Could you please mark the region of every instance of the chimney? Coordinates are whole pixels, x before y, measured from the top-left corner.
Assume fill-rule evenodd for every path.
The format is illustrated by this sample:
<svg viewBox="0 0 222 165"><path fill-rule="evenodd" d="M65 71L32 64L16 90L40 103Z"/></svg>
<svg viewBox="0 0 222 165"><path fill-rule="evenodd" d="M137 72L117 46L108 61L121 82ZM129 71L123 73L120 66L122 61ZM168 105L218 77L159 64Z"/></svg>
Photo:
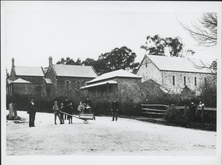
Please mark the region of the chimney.
<svg viewBox="0 0 222 165"><path fill-rule="evenodd" d="M52 57L50 55L49 60L49 66L53 65L52 64Z"/></svg>
<svg viewBox="0 0 222 165"><path fill-rule="evenodd" d="M15 61L13 57L12 59L12 67L15 67L14 62Z"/></svg>

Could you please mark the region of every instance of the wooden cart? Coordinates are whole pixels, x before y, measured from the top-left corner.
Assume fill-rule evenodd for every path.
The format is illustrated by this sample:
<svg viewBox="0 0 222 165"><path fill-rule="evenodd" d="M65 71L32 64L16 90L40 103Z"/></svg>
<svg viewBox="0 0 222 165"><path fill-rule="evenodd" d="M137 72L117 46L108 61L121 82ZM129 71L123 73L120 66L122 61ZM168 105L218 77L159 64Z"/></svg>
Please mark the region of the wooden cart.
<svg viewBox="0 0 222 165"><path fill-rule="evenodd" d="M88 120L95 120L95 117L93 113L81 113L78 115L74 115L66 113L67 112L59 111L62 113L73 117L76 118L83 120L83 121L86 125L88 122Z"/></svg>

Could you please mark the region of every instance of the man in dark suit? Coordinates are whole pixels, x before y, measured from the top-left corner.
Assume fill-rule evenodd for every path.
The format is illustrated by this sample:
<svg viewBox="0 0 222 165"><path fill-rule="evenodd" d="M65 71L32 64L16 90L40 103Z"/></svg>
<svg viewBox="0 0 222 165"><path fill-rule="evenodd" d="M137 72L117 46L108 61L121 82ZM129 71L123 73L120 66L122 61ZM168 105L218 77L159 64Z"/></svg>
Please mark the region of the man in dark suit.
<svg viewBox="0 0 222 165"><path fill-rule="evenodd" d="M29 115L29 127L35 127L34 123L35 119L36 111L34 100L35 99L31 98L30 101L27 106L27 112Z"/></svg>
<svg viewBox="0 0 222 165"><path fill-rule="evenodd" d="M111 108L112 114L112 120L113 122L115 118L117 122L118 114L118 101L115 99L112 103L112 110Z"/></svg>

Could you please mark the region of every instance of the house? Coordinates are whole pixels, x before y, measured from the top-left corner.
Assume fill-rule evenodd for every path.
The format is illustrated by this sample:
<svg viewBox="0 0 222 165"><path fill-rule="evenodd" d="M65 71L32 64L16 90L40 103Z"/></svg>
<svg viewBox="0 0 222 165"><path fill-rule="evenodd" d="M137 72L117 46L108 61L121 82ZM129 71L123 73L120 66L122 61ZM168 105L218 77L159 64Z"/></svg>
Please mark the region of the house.
<svg viewBox="0 0 222 165"><path fill-rule="evenodd" d="M94 79L85 83L87 84L79 89L85 90L88 92L87 94L91 99L94 102L105 102L109 103L113 101L115 97L119 99L117 100L122 104L128 102L135 103L139 102L142 96L140 91L141 77L124 70L120 69L121 70L118 70L103 74Z"/></svg>
<svg viewBox="0 0 222 165"><path fill-rule="evenodd" d="M89 81L97 77L97 75L93 67L91 66L73 65L69 65L53 64L52 61L52 57L49 57L49 65L47 70L45 74L45 77L43 83L45 97L49 98L47 99L63 98L67 96L68 97L73 101L76 103L78 103L80 99L81 99L87 96L81 91L80 92L80 87L85 85L87 81Z"/></svg>
<svg viewBox="0 0 222 165"><path fill-rule="evenodd" d="M41 67L37 67L21 66L15 66L15 61L13 57L12 59L12 66L11 70L10 77L7 81L7 94L10 95L18 94L23 95L29 95L37 97L41 97L42 93L41 94L42 88L42 82L44 77L44 73Z"/></svg>
<svg viewBox="0 0 222 165"><path fill-rule="evenodd" d="M172 93L180 93L184 87L187 87L194 91L197 95L200 93L202 85L206 85L206 83L212 81L215 74L212 69L210 69L204 66L204 64L201 60L195 59L184 58L176 57L171 57L152 55L145 55L138 69L137 74L138 76L142 76L142 82L144 82L150 79L151 79L157 83L160 84L161 88Z"/></svg>

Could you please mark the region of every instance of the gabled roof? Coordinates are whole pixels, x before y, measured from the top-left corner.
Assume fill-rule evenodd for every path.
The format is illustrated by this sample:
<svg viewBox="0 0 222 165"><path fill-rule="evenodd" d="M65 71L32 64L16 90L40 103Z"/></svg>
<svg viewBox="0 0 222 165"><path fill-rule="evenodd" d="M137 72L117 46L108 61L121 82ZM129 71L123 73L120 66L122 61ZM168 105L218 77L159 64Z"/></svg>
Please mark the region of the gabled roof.
<svg viewBox="0 0 222 165"><path fill-rule="evenodd" d="M15 71L15 74L18 76L42 76L43 78L44 74L43 71L41 67L36 67L20 66L16 66L14 67Z"/></svg>
<svg viewBox="0 0 222 165"><path fill-rule="evenodd" d="M205 67L207 66L207 65L203 63L200 59L193 59L177 57L158 56L156 56L158 55L147 55L147 56L156 66L159 70L166 71L174 71L187 72L204 73L213 73L211 69Z"/></svg>
<svg viewBox="0 0 222 165"><path fill-rule="evenodd" d="M19 78L12 82L13 84L16 83L32 83L30 82L20 78Z"/></svg>
<svg viewBox="0 0 222 165"><path fill-rule="evenodd" d="M117 77L132 78L143 78L141 77L136 75L122 69L121 69L119 70L118 70L110 72L103 74L92 80L87 82L87 84L96 83L94 82L102 81L108 79Z"/></svg>
<svg viewBox="0 0 222 165"><path fill-rule="evenodd" d="M57 65L53 64L52 66L54 71L56 75L56 76L67 77L78 77L93 78L97 77L97 75L93 68L91 67L93 66L89 66L73 65Z"/></svg>
<svg viewBox="0 0 222 165"><path fill-rule="evenodd" d="M10 84L14 81L13 80L7 79L7 83Z"/></svg>

